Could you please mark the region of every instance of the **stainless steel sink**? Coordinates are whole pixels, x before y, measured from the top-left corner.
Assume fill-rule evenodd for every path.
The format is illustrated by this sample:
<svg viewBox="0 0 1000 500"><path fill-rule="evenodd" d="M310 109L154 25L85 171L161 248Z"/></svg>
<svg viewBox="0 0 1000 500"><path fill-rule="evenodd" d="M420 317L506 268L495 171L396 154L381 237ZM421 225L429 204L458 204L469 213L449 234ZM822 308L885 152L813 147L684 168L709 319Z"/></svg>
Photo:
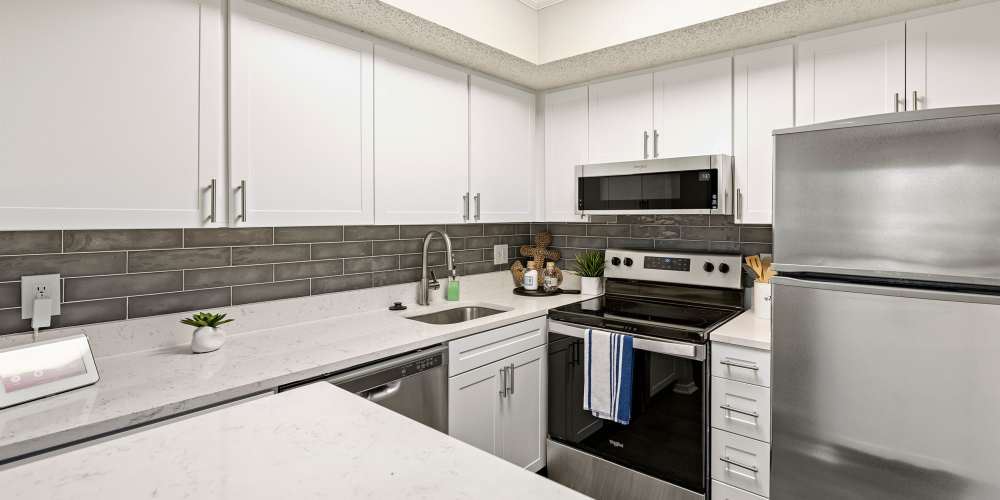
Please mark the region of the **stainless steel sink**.
<svg viewBox="0 0 1000 500"><path fill-rule="evenodd" d="M477 319L505 312L501 310L480 306L468 306L449 309L421 315L406 318L417 321L432 324L453 324Z"/></svg>

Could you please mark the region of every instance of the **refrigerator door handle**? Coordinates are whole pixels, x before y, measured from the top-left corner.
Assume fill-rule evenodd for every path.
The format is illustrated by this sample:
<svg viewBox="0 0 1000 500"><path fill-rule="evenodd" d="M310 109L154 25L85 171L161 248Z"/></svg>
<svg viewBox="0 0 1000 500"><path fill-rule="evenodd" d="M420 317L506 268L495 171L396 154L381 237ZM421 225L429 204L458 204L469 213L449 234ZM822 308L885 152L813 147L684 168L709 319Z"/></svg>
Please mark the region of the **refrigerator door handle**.
<svg viewBox="0 0 1000 500"><path fill-rule="evenodd" d="M922 299L985 304L1000 305L1000 296L994 295L900 286L891 286L860 284L842 281L816 281L784 276L777 276L771 279L771 283L782 286L792 286L834 291Z"/></svg>

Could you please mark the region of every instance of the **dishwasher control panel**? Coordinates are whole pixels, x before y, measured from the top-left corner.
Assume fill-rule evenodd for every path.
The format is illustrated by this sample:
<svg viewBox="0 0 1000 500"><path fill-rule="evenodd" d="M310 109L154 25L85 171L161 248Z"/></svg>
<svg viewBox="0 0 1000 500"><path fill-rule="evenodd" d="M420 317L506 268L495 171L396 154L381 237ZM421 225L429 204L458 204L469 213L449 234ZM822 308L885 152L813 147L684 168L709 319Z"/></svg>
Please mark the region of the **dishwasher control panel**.
<svg viewBox="0 0 1000 500"><path fill-rule="evenodd" d="M443 355L439 353L427 357L412 361L399 367L400 375L405 376L420 372L440 366L443 364Z"/></svg>

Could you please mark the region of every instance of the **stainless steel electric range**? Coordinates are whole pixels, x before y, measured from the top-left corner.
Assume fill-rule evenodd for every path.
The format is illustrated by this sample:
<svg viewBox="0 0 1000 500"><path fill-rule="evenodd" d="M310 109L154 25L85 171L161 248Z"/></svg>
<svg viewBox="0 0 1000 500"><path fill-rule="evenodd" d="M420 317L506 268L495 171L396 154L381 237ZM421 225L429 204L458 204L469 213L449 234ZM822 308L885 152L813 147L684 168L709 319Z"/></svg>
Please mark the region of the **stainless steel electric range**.
<svg viewBox="0 0 1000 500"><path fill-rule="evenodd" d="M708 333L743 312L745 302L740 255L650 252L608 249L606 253L606 295L554 309L549 312L548 404L549 438L547 449L547 469L549 478L598 499L658 499L681 500L705 498L707 489L709 375ZM587 328L630 334L634 338L633 403L631 423L625 425L598 419L583 409L583 336Z"/></svg>

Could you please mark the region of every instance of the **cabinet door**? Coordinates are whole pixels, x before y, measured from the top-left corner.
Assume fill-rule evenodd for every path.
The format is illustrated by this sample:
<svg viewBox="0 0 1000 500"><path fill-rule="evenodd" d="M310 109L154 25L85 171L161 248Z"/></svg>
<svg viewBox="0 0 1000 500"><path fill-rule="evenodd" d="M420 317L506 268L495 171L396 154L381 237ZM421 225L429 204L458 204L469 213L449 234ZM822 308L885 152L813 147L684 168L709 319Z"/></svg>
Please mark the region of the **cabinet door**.
<svg viewBox="0 0 1000 500"><path fill-rule="evenodd" d="M650 156L663 158L693 156L711 154L732 154L732 58L726 58L667 69L654 74L654 129Z"/></svg>
<svg viewBox="0 0 1000 500"><path fill-rule="evenodd" d="M788 45L735 56L734 89L734 151L736 199L735 221L744 224L772 224L773 156L773 130L794 126L794 55L792 46Z"/></svg>
<svg viewBox="0 0 1000 500"><path fill-rule="evenodd" d="M1000 103L1000 32L996 25L1000 17L1000 2L986 4L920 18L907 22L906 68L908 109L914 110L913 93L917 93L916 109L923 109Z"/></svg>
<svg viewBox="0 0 1000 500"><path fill-rule="evenodd" d="M501 381L501 373L507 365L507 360L502 360L449 378L448 423L449 435L489 453L501 456L501 393L503 385Z"/></svg>
<svg viewBox="0 0 1000 500"><path fill-rule="evenodd" d="M652 157L653 92L653 78L651 74L646 74L590 85L589 90L589 162L596 163L637 160Z"/></svg>
<svg viewBox="0 0 1000 500"><path fill-rule="evenodd" d="M235 223L258 226L285 225L359 224L373 223L372 112L372 44L341 33L324 23L285 13L282 9L233 0L231 24L231 187Z"/></svg>
<svg viewBox="0 0 1000 500"><path fill-rule="evenodd" d="M586 218L575 213L577 205L575 167L588 162L588 87L579 87L571 89L550 93L545 96L545 170L544 178L545 190L545 220L549 222L580 221Z"/></svg>
<svg viewBox="0 0 1000 500"><path fill-rule="evenodd" d="M434 224L463 222L463 196L468 193L469 137L469 105L467 76L464 72L437 64L417 56L377 46L375 50L375 144L375 194L376 200L375 219L377 224Z"/></svg>
<svg viewBox="0 0 1000 500"><path fill-rule="evenodd" d="M0 229L195 227L209 225L212 178L222 191L222 26L219 1L175 0L105 0L100 2L11 0L0 3L0 161Z"/></svg>
<svg viewBox="0 0 1000 500"><path fill-rule="evenodd" d="M535 128L535 96L530 93L477 76L471 76L470 88L470 185L473 198L473 220L481 222L511 222L535 220L535 165L533 151Z"/></svg>
<svg viewBox="0 0 1000 500"><path fill-rule="evenodd" d="M545 440L547 432L546 400L546 346L540 346L513 356L500 362L509 366L508 395L500 401L502 418L502 458L534 472L545 466Z"/></svg>
<svg viewBox="0 0 1000 500"><path fill-rule="evenodd" d="M905 25L901 22L800 42L798 64L796 71L796 120L798 125L808 124L895 111L898 103L900 111L904 109L905 75Z"/></svg>

